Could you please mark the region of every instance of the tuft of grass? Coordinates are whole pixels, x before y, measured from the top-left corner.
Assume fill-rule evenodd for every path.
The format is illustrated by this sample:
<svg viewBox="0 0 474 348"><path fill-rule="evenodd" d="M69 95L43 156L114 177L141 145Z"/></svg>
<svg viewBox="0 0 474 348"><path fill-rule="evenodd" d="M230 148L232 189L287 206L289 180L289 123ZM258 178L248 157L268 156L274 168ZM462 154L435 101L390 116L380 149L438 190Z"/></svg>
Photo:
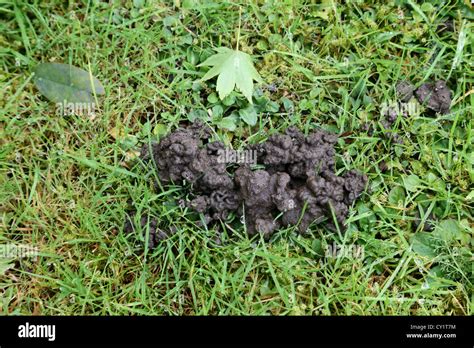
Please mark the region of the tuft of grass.
<svg viewBox="0 0 474 348"><path fill-rule="evenodd" d="M472 25L454 5L390 2L375 6L353 1L344 5L335 1L312 4L277 2L196 2L193 6L147 1L143 7L96 1L74 3L6 0L0 10L0 245L23 244L38 247L38 257L15 258L13 267L0 274L0 314L78 314L269 315L472 315L472 277L473 123ZM203 118L216 130L215 136L238 148L258 141L293 124L306 132L320 127L342 135L338 148L337 172L355 168L369 175L369 189L351 210L348 228L343 236L320 227L313 227L310 236L299 236L292 227L279 231L268 244L257 237L250 240L241 225L228 222L205 230L197 226L200 217L176 204L187 192L182 186L154 187L157 178L153 168L134 165L140 145L152 142L191 118ZM220 46L234 47L241 8L240 50L253 56L264 82L254 96L260 108L259 121L254 128L238 122L231 133L220 122L247 105L235 91L228 106L215 98L215 84L197 82L206 72L197 67ZM39 95L31 82L31 71L38 62L63 62L91 69L107 88L95 118L55 115L55 107ZM404 78L418 85L429 80L446 79L453 94L453 110L447 115L429 118L423 114L399 118L393 128L404 140L402 145L391 141L380 123L379 105L395 100L395 83ZM139 229L132 235L123 234L123 221L131 205L140 213L158 219L162 228L175 228L179 231L152 251L147 248L147 229ZM434 236L449 221L454 221L453 236L416 249L413 242L432 212L436 216ZM333 244L363 247L364 257L331 258L324 252ZM437 25L452 18L455 31L438 33ZM215 229L223 230L223 244L214 244ZM375 126L372 134L364 131L360 125L369 122Z"/></svg>

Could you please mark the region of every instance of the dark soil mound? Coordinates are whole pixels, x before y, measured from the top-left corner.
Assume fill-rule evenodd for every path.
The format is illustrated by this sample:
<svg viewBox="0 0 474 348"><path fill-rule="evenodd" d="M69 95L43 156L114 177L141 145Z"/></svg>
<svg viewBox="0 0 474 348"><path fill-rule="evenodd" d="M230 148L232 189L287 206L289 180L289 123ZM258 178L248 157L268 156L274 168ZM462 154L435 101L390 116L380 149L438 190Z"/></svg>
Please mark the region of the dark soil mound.
<svg viewBox="0 0 474 348"><path fill-rule="evenodd" d="M347 218L350 206L364 190L367 182L366 176L352 170L339 177L335 173L335 153L334 146L338 137L324 131L316 131L305 137L297 128L288 128L285 134L272 135L266 142L250 146L246 151L252 151L256 155L257 163L265 168L252 171L251 164L230 163L222 159L222 154L226 151L223 142L210 142L210 129L198 122L188 127L176 130L151 147L151 151L144 147L142 154L144 159L154 159L161 181L165 183L186 181L191 184L193 199L186 204L195 211L204 214L206 223L226 219L231 212L245 216L247 231L250 235L261 233L267 238L281 226L297 225L300 232L305 233L312 222L319 223L324 221L334 229L333 213L342 230ZM133 225L127 220L126 230L133 230ZM157 230L155 221L152 230Z"/></svg>
<svg viewBox="0 0 474 348"><path fill-rule="evenodd" d="M446 114L450 112L451 100L451 92L448 88L445 81L441 80L434 82L429 82L422 84L416 91L414 87L409 81L400 81L397 85L397 93L401 102L408 102L414 94L419 102L428 109L435 112L435 113Z"/></svg>
<svg viewBox="0 0 474 348"><path fill-rule="evenodd" d="M414 96L422 106L426 106L426 116L432 116L438 114L448 114L450 111L451 101L451 92L447 86L445 81L441 80L434 82L429 82L422 84L417 90L411 82L403 80L398 82L396 87L397 95L397 103L383 110L381 120L381 124L386 132L383 136L386 138L391 139L394 143L403 144L402 137L391 129L400 114L403 117L408 117L410 108L409 103ZM366 123L362 125L361 129L372 135L375 127L374 124Z"/></svg>
<svg viewBox="0 0 474 348"><path fill-rule="evenodd" d="M433 83L426 83L422 85L416 90L415 94L418 99L420 103L424 104L429 109L437 113L446 114L450 112L451 98L451 92L447 87L445 81L440 80Z"/></svg>

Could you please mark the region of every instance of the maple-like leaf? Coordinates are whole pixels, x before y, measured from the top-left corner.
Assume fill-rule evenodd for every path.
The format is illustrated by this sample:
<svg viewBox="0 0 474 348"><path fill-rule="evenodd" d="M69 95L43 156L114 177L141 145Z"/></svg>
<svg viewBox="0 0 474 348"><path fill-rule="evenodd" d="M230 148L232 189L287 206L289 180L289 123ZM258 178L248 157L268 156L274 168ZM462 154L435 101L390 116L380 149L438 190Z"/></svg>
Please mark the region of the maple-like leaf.
<svg viewBox="0 0 474 348"><path fill-rule="evenodd" d="M204 76L202 80L208 80L218 75L216 89L221 100L227 96L233 91L235 87L242 92L245 97L252 103L253 85L253 81L261 82L262 80L258 72L254 67L250 56L243 52L223 47L216 49L217 53L209 58L198 66L211 66L211 68Z"/></svg>

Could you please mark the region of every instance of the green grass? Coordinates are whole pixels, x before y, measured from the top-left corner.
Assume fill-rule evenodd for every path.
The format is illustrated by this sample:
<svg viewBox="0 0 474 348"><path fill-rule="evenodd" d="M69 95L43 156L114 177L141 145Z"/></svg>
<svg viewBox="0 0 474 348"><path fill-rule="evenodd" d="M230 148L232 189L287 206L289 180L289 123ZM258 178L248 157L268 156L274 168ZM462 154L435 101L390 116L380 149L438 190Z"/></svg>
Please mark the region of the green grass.
<svg viewBox="0 0 474 348"><path fill-rule="evenodd" d="M223 2L184 8L188 1L165 4L149 1L140 9L118 2L86 1L80 4L53 1L1 1L0 13L0 244L19 243L38 247L39 257L13 260L13 267L0 274L0 314L165 314L446 315L473 315L472 285L473 172L473 24L456 5L419 5L414 1L392 1L371 5L356 0L344 5L327 0L327 7L296 2L243 2L239 48L252 55L265 84L261 87L264 101L283 104L282 96L294 104L294 114L283 107L261 115L255 128L239 124L233 133L214 126L216 136L237 147L264 139L268 134L295 125L306 132L320 127L344 135L338 146L338 172L355 168L368 174L369 188L351 210L348 231L343 236L320 227L313 227L311 236L299 236L293 228L279 231L269 243L247 237L242 227L223 222L218 228L225 232L222 246L213 244L214 231L197 227L199 217L175 203L187 193L181 186L154 188L156 173L133 161L140 146L174 129L190 115L215 107L214 83L196 83L205 71L197 66L219 46L235 47L239 20L239 3ZM31 71L38 62L60 61L88 69L103 82L106 90L95 118L55 115L55 106L39 95L31 80ZM394 127L404 140L403 146L390 142L379 122L379 104L395 100L395 85L399 79L409 79L418 85L428 80L447 79L454 100L451 114L438 117L416 115L398 119ZM122 227L129 200L140 213L156 217L165 228L174 226L180 231L151 252L144 248L147 231L125 236ZM435 232L453 234L431 241L427 254L414 247L416 211L425 221L431 211L436 214ZM332 258L324 256L324 248L333 243L364 246L364 258ZM437 34L437 25L448 18L454 19L455 31ZM376 126L372 136L360 129L362 123L370 121ZM278 88L274 93L264 86L273 84ZM388 170L379 169L383 161Z"/></svg>

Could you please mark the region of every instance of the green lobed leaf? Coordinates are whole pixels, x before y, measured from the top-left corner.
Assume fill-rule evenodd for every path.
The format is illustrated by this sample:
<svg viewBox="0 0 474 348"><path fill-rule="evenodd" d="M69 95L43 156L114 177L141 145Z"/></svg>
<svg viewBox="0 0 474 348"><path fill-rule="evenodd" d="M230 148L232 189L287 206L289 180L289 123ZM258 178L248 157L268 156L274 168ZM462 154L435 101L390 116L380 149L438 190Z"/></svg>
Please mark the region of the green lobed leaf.
<svg viewBox="0 0 474 348"><path fill-rule="evenodd" d="M261 78L257 71L254 67L250 56L243 52L222 47L217 49L216 53L198 66L210 66L211 68L202 79L203 81L211 79L218 75L216 89L221 100L228 96L236 88L243 93L251 104L254 84L253 81L261 82Z"/></svg>

